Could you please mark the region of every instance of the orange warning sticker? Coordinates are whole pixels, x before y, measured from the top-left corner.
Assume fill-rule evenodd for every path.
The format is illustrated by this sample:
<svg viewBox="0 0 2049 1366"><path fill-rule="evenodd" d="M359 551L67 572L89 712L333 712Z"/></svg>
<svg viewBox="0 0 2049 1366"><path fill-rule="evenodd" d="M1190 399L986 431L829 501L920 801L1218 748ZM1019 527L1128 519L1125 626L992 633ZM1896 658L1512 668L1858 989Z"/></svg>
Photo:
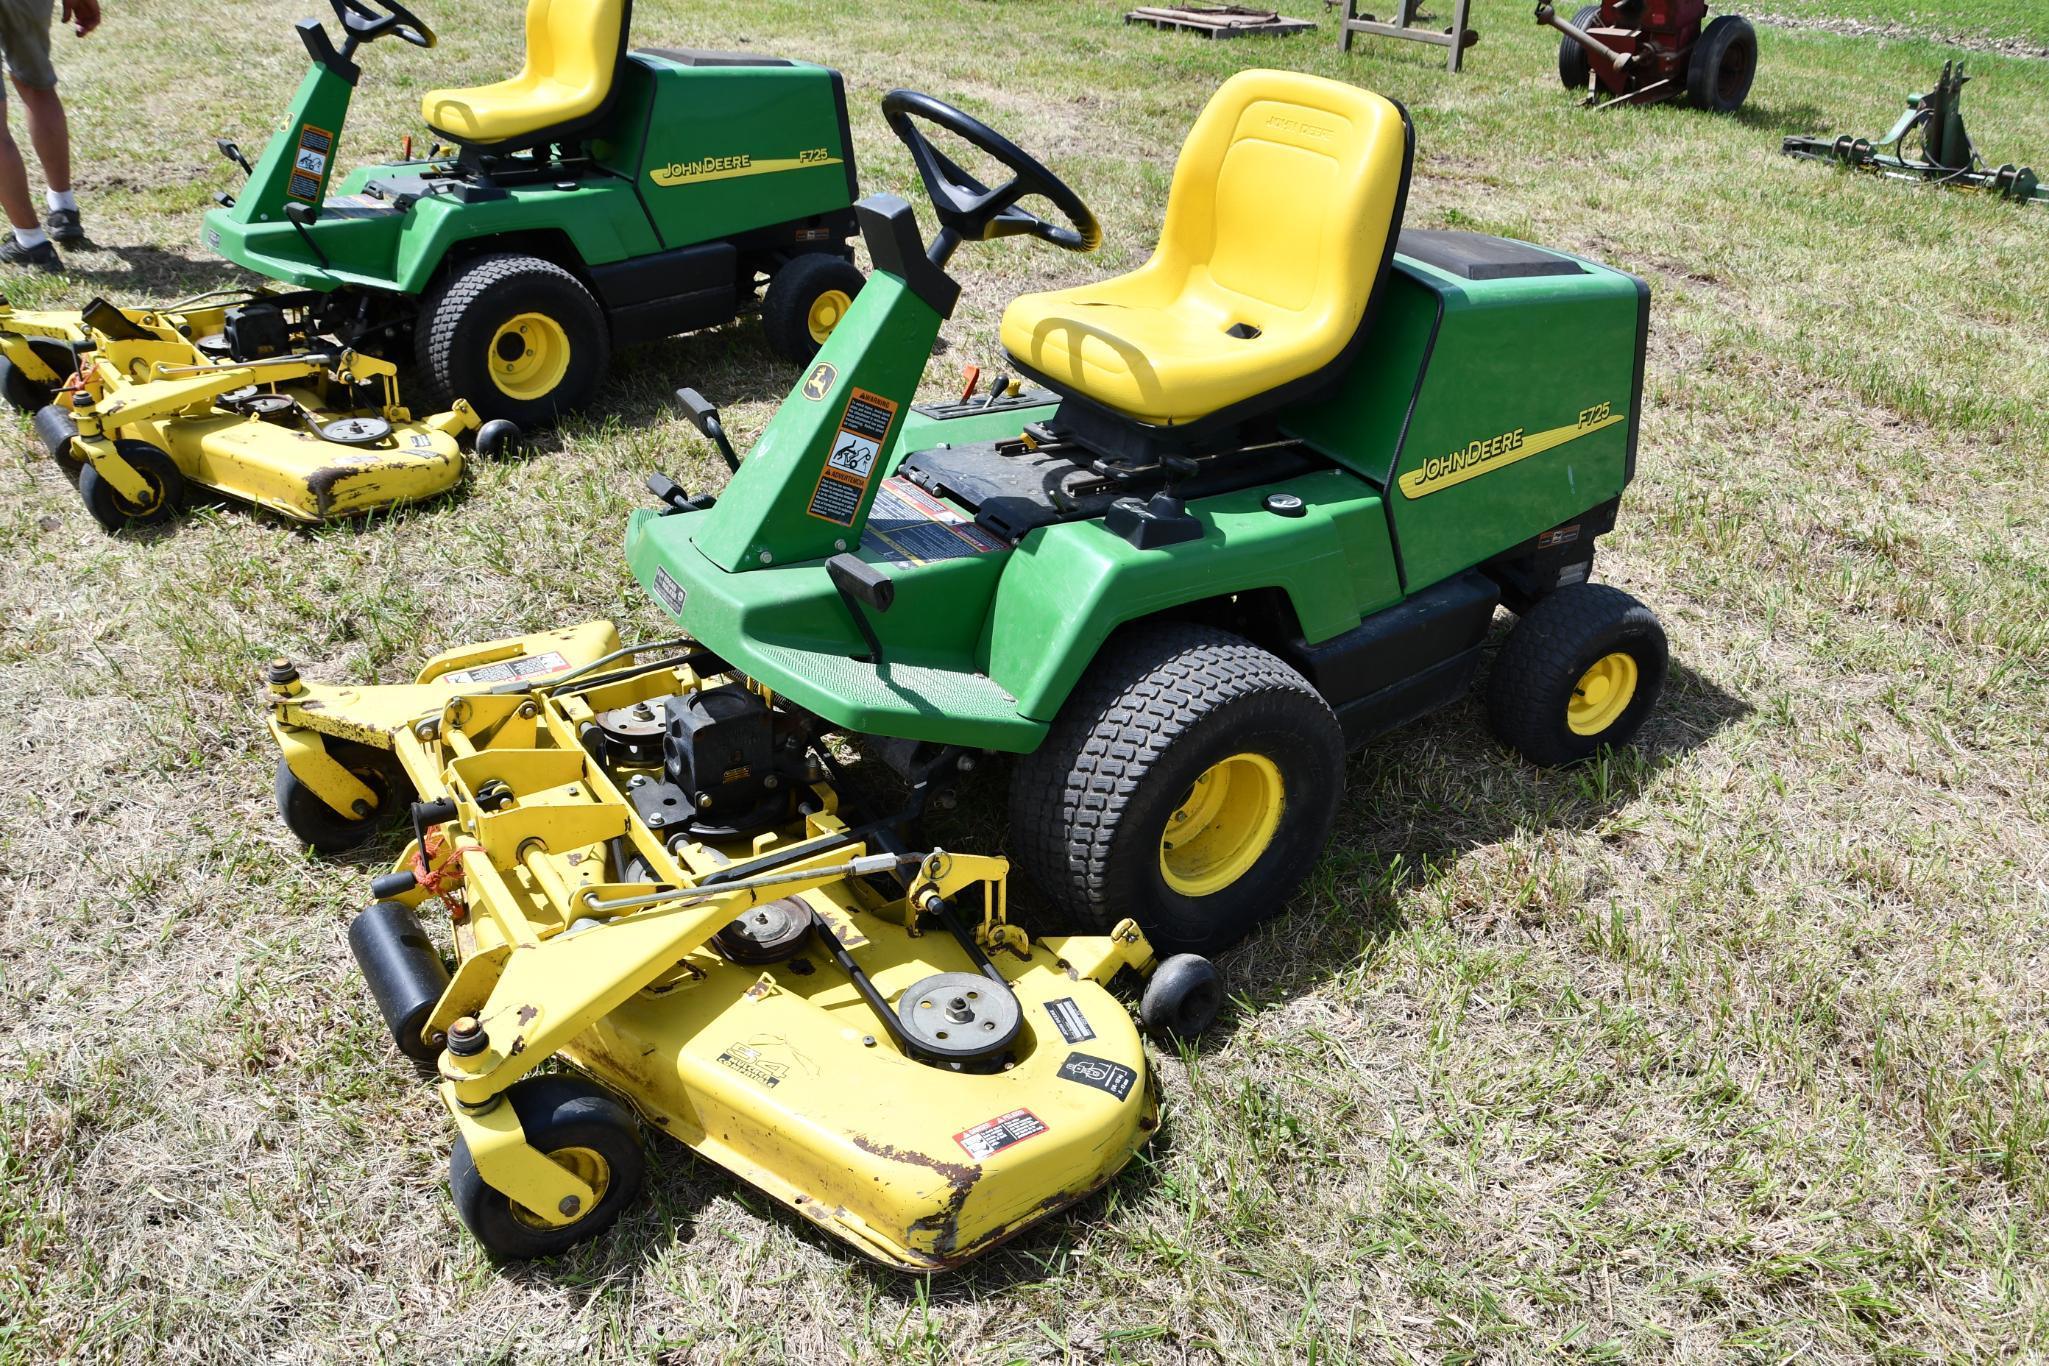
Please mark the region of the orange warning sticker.
<svg viewBox="0 0 2049 1366"><path fill-rule="evenodd" d="M809 515L843 526L851 526L881 454L899 405L885 397L854 387L832 442L832 447L807 508Z"/></svg>

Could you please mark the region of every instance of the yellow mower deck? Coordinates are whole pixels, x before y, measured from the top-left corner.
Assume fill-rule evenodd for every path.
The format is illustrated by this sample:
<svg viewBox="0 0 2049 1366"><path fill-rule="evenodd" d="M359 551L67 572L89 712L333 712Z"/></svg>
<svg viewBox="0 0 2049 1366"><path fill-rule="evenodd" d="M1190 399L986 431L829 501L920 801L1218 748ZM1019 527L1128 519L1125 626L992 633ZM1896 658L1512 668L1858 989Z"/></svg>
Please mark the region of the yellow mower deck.
<svg viewBox="0 0 2049 1366"><path fill-rule="evenodd" d="M526 1141L504 1095L539 1064L558 1055L625 1097L651 1123L878 1260L910 1271L950 1267L1104 1185L1157 1126L1156 1092L1136 1025L1105 984L1122 969L1151 970L1154 952L1130 921L1106 935L1033 940L1006 920L1004 860L933 852L894 855L848 827L828 784L813 783L798 820L741 841L662 840L621 790L636 777L598 760L582 741L595 717L694 690L751 686L696 674L688 661L629 666L610 623L596 622L439 656L412 686L345 688L305 684L287 667L272 672L272 723L291 775L344 813L375 793L340 760L360 746L391 750L422 800L451 815L399 862L428 879L397 899L420 908L434 892L453 893L452 936L460 966L419 1030L437 1045L442 1095L475 1168L534 1227L568 1228L603 1196L588 1155L550 1159ZM1014 992L1024 1020L1003 1066L961 1071L910 1055L836 954L832 940L891 1005L937 973L977 974L979 956ZM801 954L763 967L734 961L708 941L751 908L795 897L817 921ZM781 855L767 886L708 882ZM956 903L980 913L968 945L944 927ZM879 875L903 864L910 885Z"/></svg>
<svg viewBox="0 0 2049 1366"><path fill-rule="evenodd" d="M463 463L462 439L481 425L461 401L450 411L417 420L399 402L392 363L357 352L298 353L237 362L202 344L220 336L228 304L154 310L21 312L0 304L0 352L27 382L57 390L55 404L38 415L38 429L60 458L89 467L116 495L110 505L134 522L157 520L176 500L178 490L160 488L127 441L169 457L179 478L307 523L346 517L438 495L458 483ZM372 439L345 443L321 434L346 418ZM52 341L76 351L76 373L59 373L62 358Z"/></svg>

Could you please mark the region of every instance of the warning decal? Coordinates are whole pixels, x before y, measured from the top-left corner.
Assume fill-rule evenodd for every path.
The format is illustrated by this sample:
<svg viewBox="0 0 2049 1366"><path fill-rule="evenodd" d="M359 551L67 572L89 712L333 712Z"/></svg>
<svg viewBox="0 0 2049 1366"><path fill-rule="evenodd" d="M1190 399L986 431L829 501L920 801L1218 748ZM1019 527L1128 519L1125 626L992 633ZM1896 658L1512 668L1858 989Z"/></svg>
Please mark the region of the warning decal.
<svg viewBox="0 0 2049 1366"><path fill-rule="evenodd" d="M917 566L933 561L968 557L1004 548L1004 544L905 478L895 475L885 480L877 491L863 535L863 547L898 564Z"/></svg>
<svg viewBox="0 0 2049 1366"><path fill-rule="evenodd" d="M287 193L290 197L317 202L334 144L333 133L308 124L301 127L293 171L288 180Z"/></svg>
<svg viewBox="0 0 2049 1366"><path fill-rule="evenodd" d="M548 675L568 669L568 662L559 651L539 655L527 656L442 675L436 681L440 682L493 684Z"/></svg>
<svg viewBox="0 0 2049 1366"><path fill-rule="evenodd" d="M686 591L680 586L664 567L657 566L653 586L654 595L671 613L679 616L684 612L687 601Z"/></svg>
<svg viewBox="0 0 2049 1366"><path fill-rule="evenodd" d="M809 515L843 526L852 524L899 405L879 395L854 387L839 426L832 439L832 448L807 508Z"/></svg>
<svg viewBox="0 0 2049 1366"><path fill-rule="evenodd" d="M1027 1139L1048 1132L1048 1127L1029 1110L1020 1108L954 1135L956 1143L972 1158L979 1161Z"/></svg>
<svg viewBox="0 0 2049 1366"><path fill-rule="evenodd" d="M1132 1069L1111 1061L1077 1052L1070 1054L1057 1073L1061 1078L1104 1091L1120 1101L1127 1097L1137 1079L1137 1073Z"/></svg>

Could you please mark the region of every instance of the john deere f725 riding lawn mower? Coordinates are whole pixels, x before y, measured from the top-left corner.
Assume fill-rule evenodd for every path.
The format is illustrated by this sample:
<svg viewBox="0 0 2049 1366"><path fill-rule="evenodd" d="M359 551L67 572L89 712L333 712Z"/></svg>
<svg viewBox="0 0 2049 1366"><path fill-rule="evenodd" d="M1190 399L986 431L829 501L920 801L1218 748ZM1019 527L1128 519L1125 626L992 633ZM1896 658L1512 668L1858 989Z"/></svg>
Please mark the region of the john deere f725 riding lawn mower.
<svg viewBox="0 0 2049 1366"><path fill-rule="evenodd" d="M65 393L42 434L62 457L88 464L87 504L110 526L168 516L186 479L310 520L443 492L461 471L453 435L493 420L532 426L587 401L617 346L722 323L759 304L771 347L793 363L808 361L862 286L850 246L855 173L838 73L766 56L660 49L627 51L629 0L528 0L525 67L499 84L429 91L421 113L450 151L361 169L330 187L362 45L389 36L432 48L434 32L395 0L332 0L342 41L313 19L297 25L313 63L278 131L252 166L231 142L222 151L248 171L248 184L205 216L205 244L276 285L154 310L118 310L98 301L82 313L0 317L4 396L31 410ZM412 414L460 414L410 425Z"/></svg>
<svg viewBox="0 0 2049 1366"><path fill-rule="evenodd" d="M1215 949L1284 908L1328 838L1349 746L1462 695L1499 605L1521 615L1495 662L1488 703L1498 733L1534 762L1567 764L1634 735L1665 678L1666 640L1648 609L1587 575L1634 468L1648 293L1632 276L1498 237L1400 230L1413 146L1405 111L1383 97L1311 76L1250 70L1220 88L1182 149L1156 254L1131 275L1012 302L1001 332L1018 370L1045 388L915 406L926 359L960 292L947 267L960 244L1025 234L1079 252L1098 244L1096 219L1050 170L976 120L923 94L892 92L883 109L918 166L941 226L928 245L903 200L876 195L856 207L876 272L744 461L702 398L685 403L736 470L716 499L650 480L665 507L633 516L626 551L637 577L689 634L624 654L609 622L497 643L432 662L414 686L349 688L309 684L280 660L270 681L285 823L317 848L343 848L410 810L415 843L351 934L386 1018L407 1050L435 1057L462 1136L453 1182L468 1225L499 1250L560 1247L610 1218L612 1179L638 1170L625 1111L577 1081L511 1082L557 1048L679 1138L831 1230L902 1266L954 1261L1107 1180L1151 1127L1150 1079L1128 1020L1098 984L1166 949ZM924 851L913 822L925 799L994 754L1011 754L1012 856L1090 936L1036 941L1008 922L999 865ZM912 782L911 809L877 822L838 812L827 732L863 737ZM1158 970L1141 1013L1187 1031L1215 1010L1216 976L1200 958ZM409 909L456 891L454 983ZM1008 170L991 190L931 142L927 127L949 132ZM954 919L956 888L982 884L980 925ZM1021 206L1036 196L1068 220L1060 227Z"/></svg>

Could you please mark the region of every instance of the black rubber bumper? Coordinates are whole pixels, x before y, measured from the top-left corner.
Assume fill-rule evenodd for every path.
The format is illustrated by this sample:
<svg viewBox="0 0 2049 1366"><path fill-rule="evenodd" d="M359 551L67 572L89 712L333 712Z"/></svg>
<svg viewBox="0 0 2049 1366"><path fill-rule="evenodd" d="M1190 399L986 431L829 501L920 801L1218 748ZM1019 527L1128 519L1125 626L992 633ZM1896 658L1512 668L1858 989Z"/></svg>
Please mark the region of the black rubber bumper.
<svg viewBox="0 0 2049 1366"><path fill-rule="evenodd" d="M451 979L440 956L409 908L397 902L379 901L357 915L349 927L349 944L377 1005L400 1051L415 1060L430 1061L437 1057L442 1044L424 1039L421 1031Z"/></svg>

